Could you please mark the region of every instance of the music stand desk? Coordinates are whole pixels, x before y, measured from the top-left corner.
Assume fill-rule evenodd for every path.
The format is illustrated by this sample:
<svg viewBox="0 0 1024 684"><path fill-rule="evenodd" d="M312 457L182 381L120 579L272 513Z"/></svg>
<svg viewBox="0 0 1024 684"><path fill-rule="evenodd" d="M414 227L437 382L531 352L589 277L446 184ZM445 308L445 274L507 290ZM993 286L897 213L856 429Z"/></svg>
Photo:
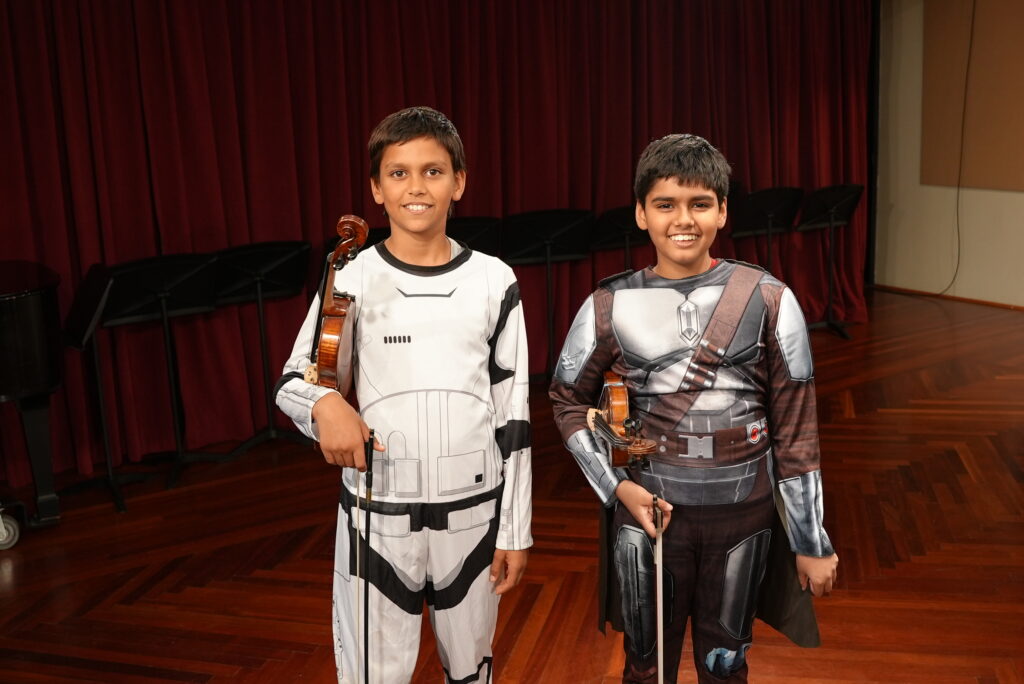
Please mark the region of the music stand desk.
<svg viewBox="0 0 1024 684"><path fill-rule="evenodd" d="M101 318L102 326L108 328L124 325L160 321L162 325L175 440L175 450L147 455L150 459L161 460L168 457L174 462L167 484L168 489L175 486L181 471L187 463L199 461L231 461L232 455L186 450L184 443L184 419L176 350L170 323L171 318L210 312L215 308L215 254L178 254L148 258L111 267L112 284Z"/></svg>
<svg viewBox="0 0 1024 684"><path fill-rule="evenodd" d="M129 475L115 474L104 400L101 365L97 346L93 335L100 323L113 283L113 277L108 267L102 264L94 264L79 285L65 321L65 338L67 345L80 351L89 347L97 393L96 402L105 461L105 475L72 485L63 491L70 493L83 490L96 485L105 486L110 493L117 512L124 512L126 507L120 485L147 480L148 475L138 473Z"/></svg>
<svg viewBox="0 0 1024 684"><path fill-rule="evenodd" d="M859 202L864 186L857 184L841 184L821 188L807 195L803 204L801 219L795 230L802 232L820 229L827 229L828 245L827 268L827 293L826 316L824 320L809 324L809 328L827 327L844 339L850 339L850 335L845 329L845 323L834 318L833 303L835 268L835 228L848 224Z"/></svg>
<svg viewBox="0 0 1024 684"><path fill-rule="evenodd" d="M545 264L548 357L546 361L545 377L551 374L556 353L554 346L554 310L552 265L557 262L585 260L589 254L585 248L594 217L590 210L556 209L521 213L506 217L502 225L503 260L511 266Z"/></svg>
<svg viewBox="0 0 1024 684"><path fill-rule="evenodd" d="M464 217L457 216L449 219L446 228L446 233L449 237L466 244L471 250L498 257L501 253L501 243L500 220L495 217L482 216Z"/></svg>
<svg viewBox="0 0 1024 684"><path fill-rule="evenodd" d="M730 234L733 240L762 236L767 236L767 270L771 273L773 260L772 245L773 235L791 230L800 208L800 203L804 193L801 188L779 186L756 191L737 199L737 206L728 206L734 223Z"/></svg>
<svg viewBox="0 0 1024 684"><path fill-rule="evenodd" d="M632 248L649 243L650 239L649 233L645 230L640 229L636 222L635 205L627 205L606 210L596 220L589 238L591 251L599 251L620 249L624 250L624 270L632 269Z"/></svg>
<svg viewBox="0 0 1024 684"><path fill-rule="evenodd" d="M245 440L229 453L235 457L266 441L281 438L308 446L309 440L298 432L278 429L274 425L274 403L266 328L264 301L268 299L290 298L302 293L308 272L311 244L305 241L272 241L237 246L220 250L215 263L216 281L216 307L255 302L258 318L262 373L267 425Z"/></svg>

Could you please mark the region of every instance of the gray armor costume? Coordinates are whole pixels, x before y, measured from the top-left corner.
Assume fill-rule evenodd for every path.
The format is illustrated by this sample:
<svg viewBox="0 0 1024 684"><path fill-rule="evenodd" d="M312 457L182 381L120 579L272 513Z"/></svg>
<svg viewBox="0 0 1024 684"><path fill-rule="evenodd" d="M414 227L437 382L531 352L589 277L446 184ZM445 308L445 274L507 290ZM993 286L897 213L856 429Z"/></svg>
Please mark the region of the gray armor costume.
<svg viewBox="0 0 1024 684"><path fill-rule="evenodd" d="M704 274L677 280L662 279L650 269L609 279L583 303L566 339L550 392L562 437L605 507L616 506L615 488L626 476L677 506L666 535L667 586L675 586L666 615L666 682L675 680L669 645L681 644L687 615L693 620L695 658L702 681L745 681L745 661L759 585L764 572L775 514L775 493L784 508L791 551L818 558L832 555L832 546L824 529L812 361L803 316L792 292L772 276L733 262L721 261ZM654 602L630 594L650 585L652 555L640 526L622 506L615 511L614 558L623 596L622 621L627 637L627 681L640 681L650 669L654 644L650 619L644 610ZM600 396L606 369L622 376L629 392L631 416L643 420L643 436L658 444L646 468L615 469L608 465L607 448L586 426L586 412ZM731 320L714 322L730 280L748 278L752 289ZM724 323L735 330L724 349L714 345L709 329Z"/></svg>
<svg viewBox="0 0 1024 684"><path fill-rule="evenodd" d="M497 259L464 248L452 241L452 261L439 267L416 267L398 261L382 244L363 252L336 275L335 290L356 296L348 315L354 318L354 360L339 359L339 366L351 362L361 415L387 450L374 456L374 484L369 553L371 682L391 684L410 680L416 662L424 601L428 604L440 657L449 681L488 682L491 676L491 647L499 602L488 579L495 548L517 551L531 546L531 463L526 340L517 284L511 269ZM365 496L364 476L345 468L339 506L334 587L334 633L339 682L355 683L362 655L356 648L356 588L363 583L354 573L354 543L366 540L363 525L357 531L353 511L356 495ZM315 299L298 336L277 397L278 404L309 437L318 437L311 407L330 390L303 382L302 378L320 305Z"/></svg>

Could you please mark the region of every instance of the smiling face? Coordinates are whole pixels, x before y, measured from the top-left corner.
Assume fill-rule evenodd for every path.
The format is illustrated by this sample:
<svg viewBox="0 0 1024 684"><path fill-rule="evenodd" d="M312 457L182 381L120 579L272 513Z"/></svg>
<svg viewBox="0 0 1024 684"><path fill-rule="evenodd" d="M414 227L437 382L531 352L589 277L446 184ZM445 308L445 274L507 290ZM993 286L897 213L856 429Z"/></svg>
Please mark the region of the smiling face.
<svg viewBox="0 0 1024 684"><path fill-rule="evenodd" d="M371 189L375 201L383 206L388 216L393 237L402 238L414 236L420 240L428 240L444 233L450 205L461 198L465 185L466 171L454 171L450 154L438 141L430 137L419 137L406 142L387 145L381 158L379 178L371 178Z"/></svg>
<svg viewBox="0 0 1024 684"><path fill-rule="evenodd" d="M636 225L648 232L657 253L656 273L662 277L676 279L700 274L709 269L712 263L709 251L719 229L724 226L726 219L726 200L720 203L715 192L705 187L681 184L675 177L658 179L649 190L643 203L636 204Z"/></svg>

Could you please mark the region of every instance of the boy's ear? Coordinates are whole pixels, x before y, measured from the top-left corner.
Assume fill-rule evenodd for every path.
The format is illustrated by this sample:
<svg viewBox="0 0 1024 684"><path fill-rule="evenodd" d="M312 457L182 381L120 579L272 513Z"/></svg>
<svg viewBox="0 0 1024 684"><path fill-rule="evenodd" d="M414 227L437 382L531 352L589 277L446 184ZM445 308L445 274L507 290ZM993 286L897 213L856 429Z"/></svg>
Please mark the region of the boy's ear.
<svg viewBox="0 0 1024 684"><path fill-rule="evenodd" d="M648 228L643 204L638 200L635 206L635 218L637 226L642 230L647 230Z"/></svg>
<svg viewBox="0 0 1024 684"><path fill-rule="evenodd" d="M371 177L370 180L371 192L375 202L378 204L383 204L384 200L382 192L380 188L379 179Z"/></svg>
<svg viewBox="0 0 1024 684"><path fill-rule="evenodd" d="M722 198L720 205L720 215L718 221L718 228L723 228L726 222L727 218L727 198Z"/></svg>
<svg viewBox="0 0 1024 684"><path fill-rule="evenodd" d="M465 187L467 175L465 169L454 173L455 182L455 190L452 197L452 201L459 201L463 194Z"/></svg>

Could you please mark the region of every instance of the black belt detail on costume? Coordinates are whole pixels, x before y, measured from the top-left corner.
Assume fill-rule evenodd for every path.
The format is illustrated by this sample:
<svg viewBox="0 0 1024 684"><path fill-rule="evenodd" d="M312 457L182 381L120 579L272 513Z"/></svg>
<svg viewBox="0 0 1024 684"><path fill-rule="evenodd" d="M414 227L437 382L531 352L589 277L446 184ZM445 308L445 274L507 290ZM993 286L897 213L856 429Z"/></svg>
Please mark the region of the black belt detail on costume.
<svg viewBox="0 0 1024 684"><path fill-rule="evenodd" d="M393 603L407 613L415 615L422 613L423 600L420 592L409 590L399 578L393 567L372 547L368 549L364 546L359 552L365 555L368 568L369 582L374 586ZM357 576L354 549L354 544L363 544L362 537L357 534L353 526L349 523L348 528L350 550L349 557L349 574L353 577Z"/></svg>
<svg viewBox="0 0 1024 684"><path fill-rule="evenodd" d="M427 582L424 591L428 605L432 606L437 610L449 609L461 603L468 592L472 584L484 570L490 566L493 560L500 517L500 510L495 509L495 514L489 524L488 530L483 538L466 558L460 570L458 575L452 583L442 589L436 590L431 582Z"/></svg>
<svg viewBox="0 0 1024 684"><path fill-rule="evenodd" d="M394 569L375 549L363 547L360 553L366 553L368 568L369 582L393 603L407 613L420 616L425 596L428 604L439 610L453 607L463 600L473 582L492 561L501 512L496 509L487 532L466 559L457 577L452 584L441 590L435 591L432 583L428 581L422 590L410 590L401 580ZM348 523L349 545L349 575L356 576L354 544L364 543L352 525Z"/></svg>
<svg viewBox="0 0 1024 684"><path fill-rule="evenodd" d="M451 502L437 503L412 502L408 503L371 501L370 506L373 515L379 514L392 516L405 515L410 516L410 531L415 532L427 528L438 531L448 530L448 515L452 512L471 508L481 503L492 500L500 500L504 484L502 483L495 488L477 495ZM349 516L356 498L343 484L341 488L340 503ZM360 501L360 509L366 511L366 501ZM499 514L499 506L495 506L495 519Z"/></svg>
<svg viewBox="0 0 1024 684"><path fill-rule="evenodd" d="M492 664L493 658L489 656L483 659L477 668L477 672L462 679L457 680L453 679L447 669L444 669L447 684L468 684L480 681L480 674L485 665L487 669L486 677L482 680L486 683L491 681L492 671Z"/></svg>
<svg viewBox="0 0 1024 684"><path fill-rule="evenodd" d="M293 379L304 379L304 373L296 371L292 371L284 374L277 382L273 390L272 397L276 398L277 395L283 386L285 384Z"/></svg>
<svg viewBox="0 0 1024 684"><path fill-rule="evenodd" d="M503 461L507 460L512 453L518 450L530 447L532 439L531 422L524 420L512 420L495 430L495 439L501 453Z"/></svg>

